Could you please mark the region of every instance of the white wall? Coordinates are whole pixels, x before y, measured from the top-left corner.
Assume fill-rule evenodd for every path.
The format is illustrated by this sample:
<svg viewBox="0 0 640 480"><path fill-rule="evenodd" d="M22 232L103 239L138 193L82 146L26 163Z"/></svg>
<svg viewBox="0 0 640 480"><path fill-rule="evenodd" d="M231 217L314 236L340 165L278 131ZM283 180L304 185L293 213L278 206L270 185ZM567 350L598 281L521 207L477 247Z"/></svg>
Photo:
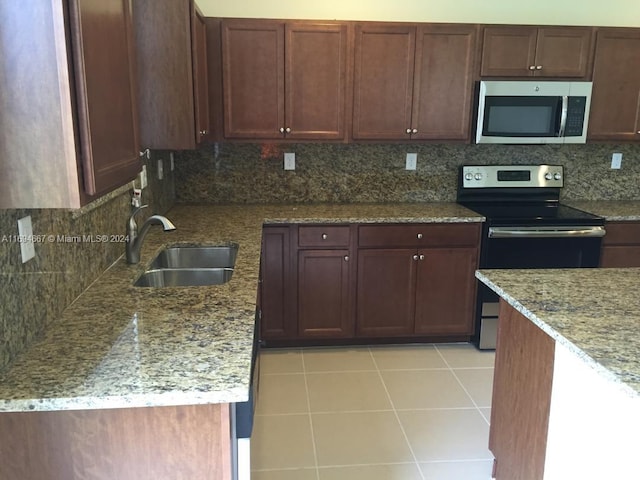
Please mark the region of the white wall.
<svg viewBox="0 0 640 480"><path fill-rule="evenodd" d="M230 17L356 20L470 23L479 23L587 25L607 26L640 27L640 0L404 0L398 1L386 0L195 0L205 16Z"/></svg>

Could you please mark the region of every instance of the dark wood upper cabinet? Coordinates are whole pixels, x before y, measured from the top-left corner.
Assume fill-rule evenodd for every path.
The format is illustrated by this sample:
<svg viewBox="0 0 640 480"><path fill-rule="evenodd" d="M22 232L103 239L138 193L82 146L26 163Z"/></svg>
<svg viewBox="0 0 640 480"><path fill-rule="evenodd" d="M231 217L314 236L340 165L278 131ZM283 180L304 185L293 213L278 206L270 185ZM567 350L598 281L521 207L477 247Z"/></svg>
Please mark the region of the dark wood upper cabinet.
<svg viewBox="0 0 640 480"><path fill-rule="evenodd" d="M131 2L127 0L70 0L66 2L7 2L0 10L0 21L3 31L0 53L3 65L0 86L0 120L4 141L0 142L0 208L77 208L133 179L140 170L135 87L135 69L132 30Z"/></svg>
<svg viewBox="0 0 640 480"><path fill-rule="evenodd" d="M193 149L200 143L208 139L211 134L209 123L208 68L206 44L206 30L204 21L193 0L135 0L133 9L136 42L140 130L140 140L143 148L180 150Z"/></svg>
<svg viewBox="0 0 640 480"><path fill-rule="evenodd" d="M602 28L597 32L593 74L593 87L588 132L588 140L609 140L636 141L640 140L640 29L620 28Z"/></svg>
<svg viewBox="0 0 640 480"><path fill-rule="evenodd" d="M226 138L289 139L342 139L346 136L344 126L347 77L347 25L334 23L281 22L254 20L222 20L222 60L224 105L224 134Z"/></svg>
<svg viewBox="0 0 640 480"><path fill-rule="evenodd" d="M477 27L473 25L400 25L372 23L356 25L355 47L353 133L353 139L402 140L465 140L469 138L476 50Z"/></svg>
<svg viewBox="0 0 640 480"><path fill-rule="evenodd" d="M71 27L72 31L71 38L74 65L82 164L85 192L90 195L104 194L134 178L140 169L134 72L134 52L132 31L131 4L129 0L72 0L70 4Z"/></svg>
<svg viewBox="0 0 640 480"><path fill-rule="evenodd" d="M508 77L552 77L589 78L593 46L593 27L539 27L517 26L493 26L484 28L481 68L481 76Z"/></svg>

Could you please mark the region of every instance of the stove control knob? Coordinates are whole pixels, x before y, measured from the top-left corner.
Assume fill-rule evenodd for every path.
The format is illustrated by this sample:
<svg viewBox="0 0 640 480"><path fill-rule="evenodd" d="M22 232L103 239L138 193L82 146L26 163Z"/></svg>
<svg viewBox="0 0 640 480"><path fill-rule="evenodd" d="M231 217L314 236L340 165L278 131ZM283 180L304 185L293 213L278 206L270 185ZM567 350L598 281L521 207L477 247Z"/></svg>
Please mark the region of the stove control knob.
<svg viewBox="0 0 640 480"><path fill-rule="evenodd" d="M553 177L552 173L548 172L545 175L545 179L548 180L552 180L553 178Z"/></svg>
<svg viewBox="0 0 640 480"><path fill-rule="evenodd" d="M563 176L559 173L555 173L554 175L554 179L556 180L560 180L562 177Z"/></svg>
<svg viewBox="0 0 640 480"><path fill-rule="evenodd" d="M479 181L482 180L483 176L481 173L476 173L475 176L475 180Z"/></svg>
<svg viewBox="0 0 640 480"><path fill-rule="evenodd" d="M465 174L465 179L469 181L473 179L474 177L473 173L469 172Z"/></svg>

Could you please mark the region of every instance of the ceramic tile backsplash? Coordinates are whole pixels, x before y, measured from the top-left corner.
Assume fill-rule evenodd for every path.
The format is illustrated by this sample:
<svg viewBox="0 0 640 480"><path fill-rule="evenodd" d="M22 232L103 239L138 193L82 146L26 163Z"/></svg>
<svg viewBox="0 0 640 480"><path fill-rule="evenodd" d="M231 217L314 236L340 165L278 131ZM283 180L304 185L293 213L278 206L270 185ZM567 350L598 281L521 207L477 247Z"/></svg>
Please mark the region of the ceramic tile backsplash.
<svg viewBox="0 0 640 480"><path fill-rule="evenodd" d="M130 189L125 187L124 192L110 194L79 210L49 209L28 209L0 210L0 303L1 307L0 326L0 370L10 363L13 358L41 333L48 323L58 317L67 306L110 265L124 253L124 243L115 241L91 242L89 238L98 239L97 235L106 235L109 240L114 240L110 235L124 235L126 220L131 213L130 198ZM149 185L143 192L143 202L151 205L140 218L144 218L154 213L164 213L173 205L175 197L174 177L169 167L169 152L152 152L152 159L147 161ZM29 214L32 219L34 235L43 235L45 240L35 245L36 257L25 264L21 264L20 245L11 239L11 235L17 235L17 220ZM165 178L161 182L157 178L157 158L164 159Z"/></svg>
<svg viewBox="0 0 640 480"><path fill-rule="evenodd" d="M541 163L560 164L565 167L566 182L561 196L566 199L609 200L640 199L640 144L606 144L561 146L553 145L525 145L353 144L241 144L223 143L207 146L195 151L181 152L176 155L176 181L177 201L181 203L319 203L455 201L458 166L464 164L508 164ZM296 171L283 171L283 152L294 152L296 156ZM418 153L417 171L405 171L405 156L411 152ZM610 170L611 156L615 152L623 152L622 170Z"/></svg>

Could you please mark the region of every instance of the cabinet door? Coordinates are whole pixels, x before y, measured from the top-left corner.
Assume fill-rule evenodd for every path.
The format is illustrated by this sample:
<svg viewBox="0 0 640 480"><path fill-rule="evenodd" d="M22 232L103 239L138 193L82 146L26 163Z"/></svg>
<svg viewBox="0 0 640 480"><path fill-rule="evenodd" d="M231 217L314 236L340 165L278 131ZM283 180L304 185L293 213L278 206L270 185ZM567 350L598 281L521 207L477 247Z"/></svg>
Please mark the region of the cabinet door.
<svg viewBox="0 0 640 480"><path fill-rule="evenodd" d="M593 29L589 27L545 27L538 30L535 65L535 76L546 77L573 77L584 78L588 77L592 50L592 35Z"/></svg>
<svg viewBox="0 0 640 480"><path fill-rule="evenodd" d="M488 27L484 28L481 70L481 76L495 76L514 77L531 76L535 70L535 59L537 32L537 27ZM533 71L529 68L533 66Z"/></svg>
<svg viewBox="0 0 640 480"><path fill-rule="evenodd" d="M640 222L607 222L606 227L606 235L603 239L600 262L600 267L640 267Z"/></svg>
<svg viewBox="0 0 640 480"><path fill-rule="evenodd" d="M473 25L426 25L418 28L415 59L415 76L411 126L418 131L411 134L411 139L431 139L468 140L470 131L470 118L473 100L474 70L476 63L476 45L477 27Z"/></svg>
<svg viewBox="0 0 640 480"><path fill-rule="evenodd" d="M344 337L353 335L354 326L351 316L350 260L348 250L299 250L298 255L298 308L297 312L298 326L298 332L301 337Z"/></svg>
<svg viewBox="0 0 640 480"><path fill-rule="evenodd" d="M73 0L69 2L72 51L73 55L82 165L85 192L91 195L106 193L134 178L140 170L134 73L134 61L131 0Z"/></svg>
<svg viewBox="0 0 640 480"><path fill-rule="evenodd" d="M357 335L365 337L386 336L407 336L413 334L414 326L416 260L414 256L417 252L412 249L361 249L358 253L357 277L357 300L356 329Z"/></svg>
<svg viewBox="0 0 640 480"><path fill-rule="evenodd" d="M194 78L193 87L193 92L195 112L195 139L196 143L200 143L207 138L210 133L210 120L208 88L207 53L206 46L207 42L206 35L206 27L203 19L199 14L195 12L195 7L192 7L194 10L192 14L192 40L193 74Z"/></svg>
<svg viewBox="0 0 640 480"><path fill-rule="evenodd" d="M469 335L473 334L473 327L476 284L474 273L477 266L477 248L458 248L454 249L419 249L416 295L415 334L442 335L452 334Z"/></svg>
<svg viewBox="0 0 640 480"><path fill-rule="evenodd" d="M286 24L285 97L285 123L286 137L294 139L341 139L345 137L345 101L347 58L347 26L336 24L320 25L298 24Z"/></svg>
<svg viewBox="0 0 640 480"><path fill-rule="evenodd" d="M262 339L285 339L295 337L296 333L296 326L291 314L291 297L290 293L292 285L291 279L290 242L290 227L264 227L263 232L261 262L261 308L262 314L260 331Z"/></svg>
<svg viewBox="0 0 640 480"><path fill-rule="evenodd" d="M409 139L411 130L411 111L412 105L416 28L409 26L390 26L373 24L371 25L358 25L356 29L355 52L355 69L353 127L353 139Z"/></svg>
<svg viewBox="0 0 640 480"><path fill-rule="evenodd" d="M640 29L625 29L605 28L598 31L597 35L593 74L593 87L588 132L588 140L640 140Z"/></svg>
<svg viewBox="0 0 640 480"><path fill-rule="evenodd" d="M284 24L276 22L243 20L223 21L222 28L223 79L224 101L224 132L226 138L281 138L280 128L284 128Z"/></svg>

